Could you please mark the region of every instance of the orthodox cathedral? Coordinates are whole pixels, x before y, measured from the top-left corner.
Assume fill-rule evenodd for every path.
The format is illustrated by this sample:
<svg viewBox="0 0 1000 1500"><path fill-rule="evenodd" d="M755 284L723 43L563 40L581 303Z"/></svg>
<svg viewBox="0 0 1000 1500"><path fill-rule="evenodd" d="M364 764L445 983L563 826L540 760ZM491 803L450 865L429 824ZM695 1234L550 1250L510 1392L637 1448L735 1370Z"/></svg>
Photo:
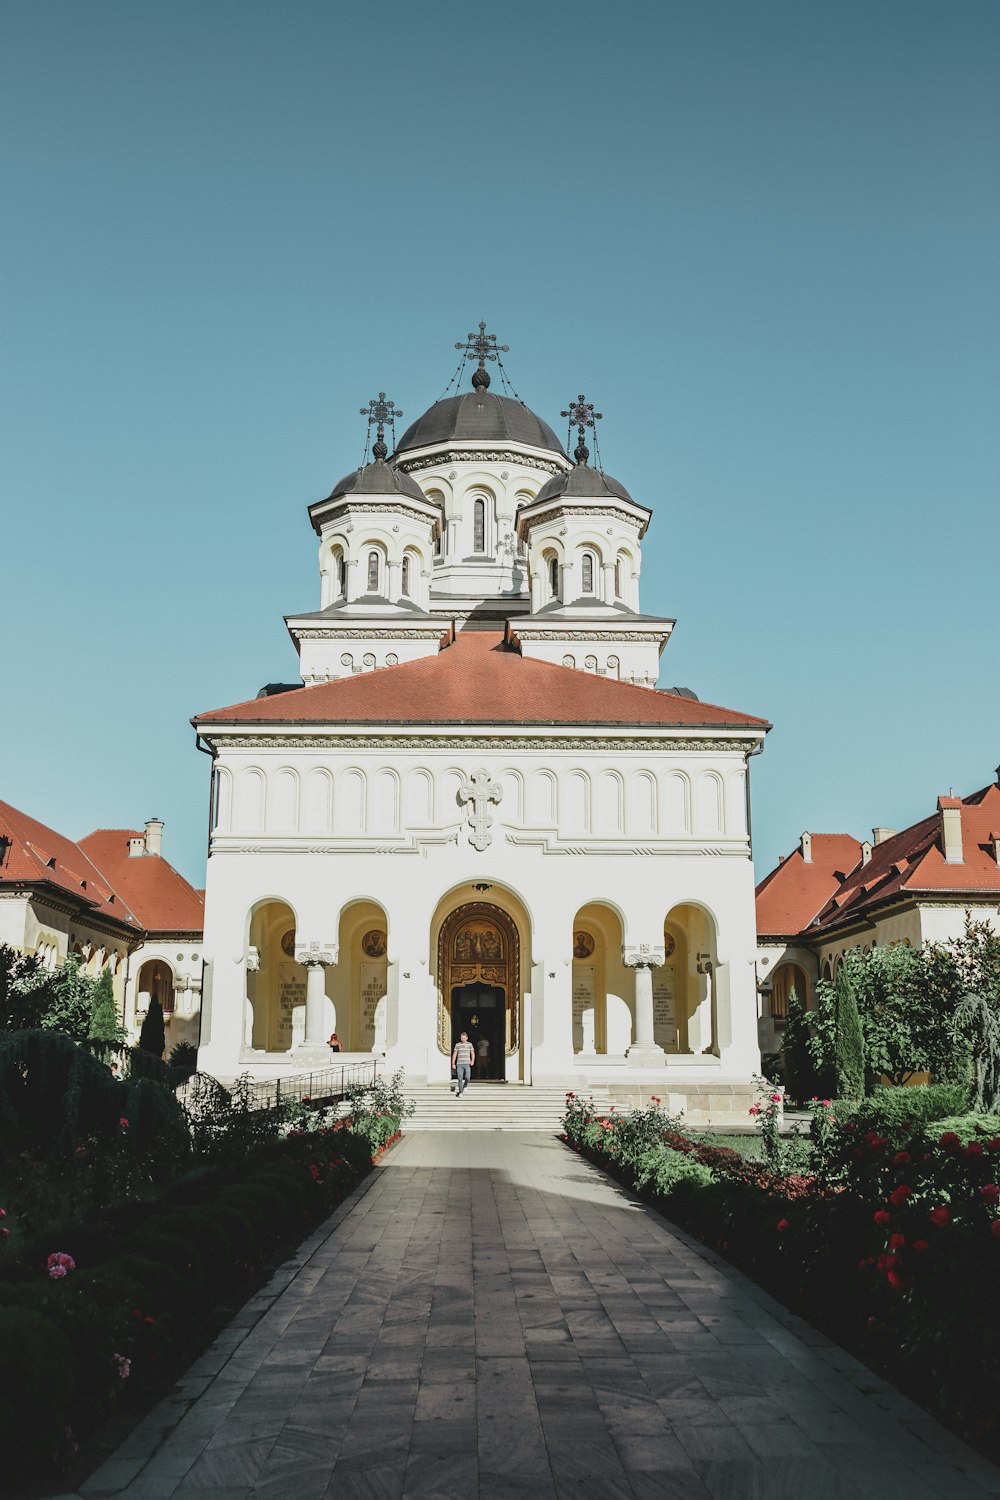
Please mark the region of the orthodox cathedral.
<svg viewBox="0 0 1000 1500"><path fill-rule="evenodd" d="M285 617L300 660L301 686L269 685L255 699L195 717L199 745L211 754L213 792L205 912L200 1066L218 1076L271 1076L328 1063L333 1032L346 1060L375 1053L416 1081L447 1081L453 1044L463 1029L486 1051L488 1076L506 1082L653 1091L694 1117L743 1109L751 1075L759 1068L754 890L748 815L748 766L769 727L765 720L655 686L673 622L641 611L642 544L652 512L589 456L598 414L582 394L562 413L578 436L572 460L553 429L514 395L491 391L491 364L509 389L496 338L482 325L459 349L473 387L435 402L395 440L396 407L382 392L363 411L374 439L363 463L308 510L318 542L319 608Z"/></svg>

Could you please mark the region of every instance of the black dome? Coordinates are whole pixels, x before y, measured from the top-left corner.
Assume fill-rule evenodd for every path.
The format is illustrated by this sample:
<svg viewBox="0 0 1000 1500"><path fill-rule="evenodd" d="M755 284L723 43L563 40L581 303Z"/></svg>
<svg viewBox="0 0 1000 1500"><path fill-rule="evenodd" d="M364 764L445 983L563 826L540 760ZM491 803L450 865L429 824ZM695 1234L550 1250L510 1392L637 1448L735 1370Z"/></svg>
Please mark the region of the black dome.
<svg viewBox="0 0 1000 1500"><path fill-rule="evenodd" d="M532 504L549 501L561 496L588 498L617 497L634 504L631 496L619 481L588 464L580 463L567 473L562 473L552 476L542 487Z"/></svg>
<svg viewBox="0 0 1000 1500"><path fill-rule="evenodd" d="M334 499L346 494L377 494L382 495L400 493L427 503L427 498L414 480L391 464L381 460L375 461L345 476L334 487L328 499Z"/></svg>
<svg viewBox="0 0 1000 1500"><path fill-rule="evenodd" d="M551 427L519 401L484 390L477 390L437 401L405 431L396 448L394 459L408 451L453 440L496 443L510 442L551 451L565 457L564 449Z"/></svg>

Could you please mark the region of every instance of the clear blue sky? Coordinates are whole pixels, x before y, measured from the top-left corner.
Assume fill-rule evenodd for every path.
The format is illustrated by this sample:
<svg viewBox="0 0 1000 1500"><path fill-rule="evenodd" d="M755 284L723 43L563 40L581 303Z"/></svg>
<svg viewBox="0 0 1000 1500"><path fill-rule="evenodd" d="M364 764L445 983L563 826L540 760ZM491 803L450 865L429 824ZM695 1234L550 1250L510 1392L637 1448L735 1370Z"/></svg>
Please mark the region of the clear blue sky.
<svg viewBox="0 0 1000 1500"><path fill-rule="evenodd" d="M752 777L759 874L806 828L856 832L922 817L939 792L985 785L1000 756L997 666L1000 325L1000 7L995 0L650 0L646 3L255 3L20 0L0 22L2 633L0 795L69 834L164 817L167 855L198 883L203 879L208 760L196 753L188 717L296 675L282 614L319 604L314 541L304 510L361 457L360 405L383 388L413 417L438 397L455 367L454 345L482 316L511 348L506 364L523 399L550 420L581 389L603 410L602 459L655 514L644 554L643 608L678 618L660 678L775 723Z"/></svg>

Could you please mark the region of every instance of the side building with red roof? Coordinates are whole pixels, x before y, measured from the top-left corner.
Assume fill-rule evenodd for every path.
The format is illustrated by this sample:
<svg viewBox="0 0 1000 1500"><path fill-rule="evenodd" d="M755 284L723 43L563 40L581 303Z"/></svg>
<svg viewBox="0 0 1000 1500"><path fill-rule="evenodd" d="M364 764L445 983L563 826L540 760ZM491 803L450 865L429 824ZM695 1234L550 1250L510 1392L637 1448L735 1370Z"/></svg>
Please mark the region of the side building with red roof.
<svg viewBox="0 0 1000 1500"><path fill-rule="evenodd" d="M69 956L76 956L87 974L95 978L105 969L111 972L118 1013L134 1041L151 995L155 994L165 1010L168 1050L181 1039L197 1044L200 1012L204 899L161 855L162 821L149 819L143 830L99 830L76 842L9 804L0 801L0 943L39 957L46 968L54 969Z"/></svg>
<svg viewBox="0 0 1000 1500"><path fill-rule="evenodd" d="M749 763L770 727L762 717L702 702L687 689L658 689L659 660L674 623L640 610L641 544L652 513L590 459L584 438L598 416L582 396L571 407L578 438L572 462L550 426L516 399L489 391L490 338L481 329L472 390L437 402L402 435L391 457L383 435L396 410L383 395L371 403L372 457L308 512L319 543L320 609L287 616L303 685L271 684L253 699L199 714L191 721L214 766L206 901L206 986L199 1064L224 1079L244 1069L261 1078L329 1062L328 1038L335 1032L341 1058L375 1058L406 1069L408 1080L448 1088L453 1045L465 1030L475 1043L481 1076L513 1084L603 1085L629 1096L656 1091L696 1119L744 1118L753 1073L758 1069L753 881L748 813Z"/></svg>
<svg viewBox="0 0 1000 1500"><path fill-rule="evenodd" d="M1000 928L1000 769L996 781L966 797L940 796L934 811L902 831L876 826L869 842L841 834L804 833L798 846L758 884L756 895L758 942L758 988L761 999L761 1050L779 1051L791 990L811 1007L818 978L832 979L846 950L903 943L916 947L962 935L967 912Z"/></svg>

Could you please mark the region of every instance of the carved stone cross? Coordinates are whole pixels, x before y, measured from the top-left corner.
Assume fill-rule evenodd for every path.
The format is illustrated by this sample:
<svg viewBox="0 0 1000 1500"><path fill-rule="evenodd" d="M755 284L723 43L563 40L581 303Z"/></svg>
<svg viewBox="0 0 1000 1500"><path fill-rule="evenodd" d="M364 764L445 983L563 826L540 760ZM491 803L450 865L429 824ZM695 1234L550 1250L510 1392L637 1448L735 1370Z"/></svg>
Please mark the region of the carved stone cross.
<svg viewBox="0 0 1000 1500"><path fill-rule="evenodd" d="M491 780L488 772L481 767L474 775L463 783L458 792L460 802L468 804L468 820L473 831L471 842L478 851L485 850L491 842L492 835L489 831L493 821L487 810L488 802L499 803L502 797L502 788Z"/></svg>

